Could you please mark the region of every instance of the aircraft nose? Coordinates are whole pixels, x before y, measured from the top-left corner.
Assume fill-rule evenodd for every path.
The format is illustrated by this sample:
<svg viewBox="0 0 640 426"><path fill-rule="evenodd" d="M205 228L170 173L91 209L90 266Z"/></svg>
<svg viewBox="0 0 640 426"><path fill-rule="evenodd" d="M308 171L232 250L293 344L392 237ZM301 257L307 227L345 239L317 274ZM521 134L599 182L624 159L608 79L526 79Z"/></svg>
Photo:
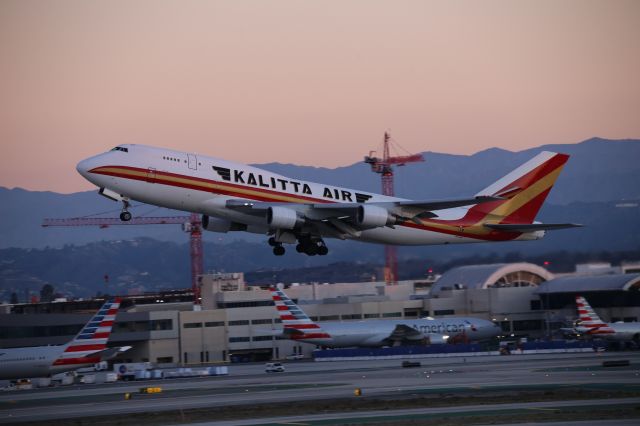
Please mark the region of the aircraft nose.
<svg viewBox="0 0 640 426"><path fill-rule="evenodd" d="M81 174L83 177L87 177L88 171L90 167L90 163L89 159L86 159L81 161L77 164L76 169L80 175Z"/></svg>
<svg viewBox="0 0 640 426"><path fill-rule="evenodd" d="M76 166L76 169L80 175L81 175L86 179L90 181L95 177L95 174L89 172L98 167L104 163L100 156L93 156L80 161Z"/></svg>

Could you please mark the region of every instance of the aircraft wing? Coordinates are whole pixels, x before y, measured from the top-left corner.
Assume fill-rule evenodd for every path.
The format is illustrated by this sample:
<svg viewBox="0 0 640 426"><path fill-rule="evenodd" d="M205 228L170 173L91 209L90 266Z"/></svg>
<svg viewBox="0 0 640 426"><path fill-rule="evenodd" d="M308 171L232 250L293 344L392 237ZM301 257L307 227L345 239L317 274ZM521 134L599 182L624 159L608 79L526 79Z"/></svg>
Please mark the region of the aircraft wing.
<svg viewBox="0 0 640 426"><path fill-rule="evenodd" d="M392 332L389 337L390 340L397 341L409 340L410 341L417 341L422 340L426 338L425 334L409 326L402 324L398 324Z"/></svg>
<svg viewBox="0 0 640 426"><path fill-rule="evenodd" d="M502 200L502 197L490 196L477 196L472 198L452 199L446 200L424 201L403 201L391 203L404 209L412 209L424 212L430 212L434 211L484 203L494 201Z"/></svg>
<svg viewBox="0 0 640 426"><path fill-rule="evenodd" d="M426 341L430 344L441 344L446 343L449 337L445 335L436 333L424 333L409 326L402 324L398 324L388 338L388 340L395 341Z"/></svg>
<svg viewBox="0 0 640 426"><path fill-rule="evenodd" d="M384 202L352 203L341 202L333 203L313 203L307 204L256 202L249 200L232 199L226 202L227 208L256 216L266 216L275 209L288 209L300 212L307 221L323 221L337 229L341 232L350 234L362 230L385 226L392 226L399 221L410 220L416 221L420 218L426 218L437 217L434 211L501 200L501 197L487 196L475 196L477 197L443 200L414 200ZM342 226L338 221L347 226Z"/></svg>

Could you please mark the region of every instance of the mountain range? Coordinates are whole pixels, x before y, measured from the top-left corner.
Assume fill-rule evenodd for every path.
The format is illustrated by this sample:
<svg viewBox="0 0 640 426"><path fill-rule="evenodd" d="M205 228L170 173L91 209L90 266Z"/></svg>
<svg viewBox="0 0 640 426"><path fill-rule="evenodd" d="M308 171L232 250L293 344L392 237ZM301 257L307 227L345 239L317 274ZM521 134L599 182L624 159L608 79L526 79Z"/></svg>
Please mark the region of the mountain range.
<svg viewBox="0 0 640 426"><path fill-rule="evenodd" d="M542 151L547 150L571 154L570 159L555 185L539 217L541 221L577 222L582 218L573 216L571 205L578 209L611 210L616 205L640 199L640 140L609 140L594 138L577 144L549 145L517 152L493 148L469 156L424 152L425 162L412 164L397 169L395 177L395 191L397 196L414 199L444 199L472 195ZM68 244L81 244L95 241L147 237L165 241L184 242L186 238L179 226L155 225L132 227L112 227L107 229L87 228L44 228L40 226L44 217L55 218L94 216L118 216L120 205L97 195L96 191L67 194L29 191L17 188L11 189L0 187L0 248L18 247L23 248L59 247ZM286 176L372 192L380 192L380 177L372 172L367 164L359 163L333 169L275 163L255 165ZM240 239L259 243L265 238L244 233L216 234L205 233L207 241L223 243ZM135 215L154 216L186 214L142 204L132 210ZM567 216L554 218L565 206ZM620 224L616 213L610 219Z"/></svg>
<svg viewBox="0 0 640 426"><path fill-rule="evenodd" d="M621 252L638 253L640 249L640 140L615 141L600 139L591 139L577 144L544 146L520 152L491 149L468 156L424 152L425 161L398 169L396 175L396 195L416 199L440 199L473 195L541 151L546 150L568 153L571 157L537 218L543 222L571 222L585 224L583 228L550 232L541 241L398 248L400 262L449 264L463 258L489 259L499 255L515 259L524 254L528 257L560 252L581 253ZM121 206L91 191L65 195L51 192L38 192L0 187L0 301L12 292L27 291L35 292L48 282L64 294L89 295L99 291L117 293L189 286L188 238L178 225L116 226L103 229L84 227L44 228L40 226L45 217L117 216ZM307 257L290 250L282 257L273 256L264 236L242 233L217 234L205 232L205 269L220 271L261 271L256 277L269 277L276 282L290 268L330 268L333 274L318 272L318 276L332 277L341 276L369 280L372 274L379 275L383 257L383 246L349 241L326 240L331 250L328 256ZM364 163L333 169L270 163L257 166L288 176L377 193L381 182ZM135 216L187 215L147 205L132 208ZM103 283L104 274L112 278Z"/></svg>

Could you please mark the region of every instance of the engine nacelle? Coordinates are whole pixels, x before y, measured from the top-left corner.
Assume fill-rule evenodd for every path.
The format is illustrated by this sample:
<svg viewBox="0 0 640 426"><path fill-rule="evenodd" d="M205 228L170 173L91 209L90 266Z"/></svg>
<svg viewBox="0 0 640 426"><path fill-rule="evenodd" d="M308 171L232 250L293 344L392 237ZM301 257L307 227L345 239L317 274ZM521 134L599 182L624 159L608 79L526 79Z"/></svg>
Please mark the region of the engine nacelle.
<svg viewBox="0 0 640 426"><path fill-rule="evenodd" d="M234 222L224 219L202 215L202 225L203 229L213 232L226 233L232 231L243 231L247 229L246 225Z"/></svg>
<svg viewBox="0 0 640 426"><path fill-rule="evenodd" d="M438 334L427 334L426 337L428 341L428 343L433 345L436 344L446 344L449 338L449 336Z"/></svg>
<svg viewBox="0 0 640 426"><path fill-rule="evenodd" d="M545 236L546 232L545 230L537 230L537 231L522 233L518 238L517 236L516 240L521 241L529 241L542 239Z"/></svg>
<svg viewBox="0 0 640 426"><path fill-rule="evenodd" d="M369 227L379 227L393 224L396 222L393 216L390 214L388 210L382 207L371 205L359 205L356 221L357 220L358 225Z"/></svg>
<svg viewBox="0 0 640 426"><path fill-rule="evenodd" d="M280 229L293 229L297 226L301 225L304 221L297 211L286 207L275 206L273 207L269 207L267 211L267 223L270 227Z"/></svg>

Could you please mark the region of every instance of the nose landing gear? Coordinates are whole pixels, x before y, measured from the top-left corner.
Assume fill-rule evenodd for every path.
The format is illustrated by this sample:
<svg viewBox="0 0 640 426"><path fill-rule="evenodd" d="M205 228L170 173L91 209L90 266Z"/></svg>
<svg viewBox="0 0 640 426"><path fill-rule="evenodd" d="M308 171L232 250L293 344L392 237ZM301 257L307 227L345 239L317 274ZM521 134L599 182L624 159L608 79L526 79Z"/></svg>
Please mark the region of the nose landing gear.
<svg viewBox="0 0 640 426"><path fill-rule="evenodd" d="M127 200L123 200L123 206L122 211L119 216L120 220L124 222L129 222L132 218L132 214L127 210L130 206L130 204Z"/></svg>

